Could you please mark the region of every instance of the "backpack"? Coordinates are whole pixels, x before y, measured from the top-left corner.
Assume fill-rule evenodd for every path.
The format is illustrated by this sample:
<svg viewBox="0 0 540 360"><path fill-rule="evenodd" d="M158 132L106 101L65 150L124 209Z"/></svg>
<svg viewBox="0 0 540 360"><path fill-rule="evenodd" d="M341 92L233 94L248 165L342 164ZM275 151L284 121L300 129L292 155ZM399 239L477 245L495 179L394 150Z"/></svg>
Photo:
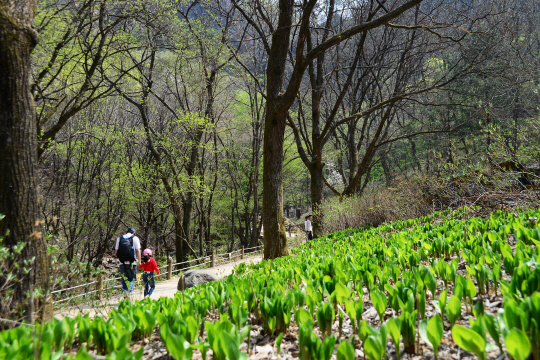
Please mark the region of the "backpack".
<svg viewBox="0 0 540 360"><path fill-rule="evenodd" d="M133 235L128 238L123 237L125 236L120 236L119 239L119 244L117 252L117 256L121 263L129 262L131 263L135 261L133 245L133 239L134 235Z"/></svg>

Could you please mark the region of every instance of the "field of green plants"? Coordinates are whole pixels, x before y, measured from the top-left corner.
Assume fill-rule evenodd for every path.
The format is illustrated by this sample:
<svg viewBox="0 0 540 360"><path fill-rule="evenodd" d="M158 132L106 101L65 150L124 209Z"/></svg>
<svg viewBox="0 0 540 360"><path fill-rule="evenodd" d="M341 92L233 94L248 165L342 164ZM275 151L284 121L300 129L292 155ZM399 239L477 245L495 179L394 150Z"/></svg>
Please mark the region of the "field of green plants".
<svg viewBox="0 0 540 360"><path fill-rule="evenodd" d="M440 212L419 219L397 222L374 228L341 231L303 245L290 256L249 266L237 266L235 274L222 281L207 284L178 293L174 299L164 298L132 303L124 301L110 313L108 319L80 317L52 321L41 327L22 326L0 333L0 359L92 359L101 354L107 359L127 359L156 358L152 350L164 346L168 353L160 358L235 360L248 358L257 344L271 344L277 358L324 359L363 359L377 360L404 357L408 354L429 358L444 359L474 357L481 359L510 357L517 360L540 359L540 249L540 232L537 221L540 210L515 213L499 211L487 219L471 218L462 210Z"/></svg>

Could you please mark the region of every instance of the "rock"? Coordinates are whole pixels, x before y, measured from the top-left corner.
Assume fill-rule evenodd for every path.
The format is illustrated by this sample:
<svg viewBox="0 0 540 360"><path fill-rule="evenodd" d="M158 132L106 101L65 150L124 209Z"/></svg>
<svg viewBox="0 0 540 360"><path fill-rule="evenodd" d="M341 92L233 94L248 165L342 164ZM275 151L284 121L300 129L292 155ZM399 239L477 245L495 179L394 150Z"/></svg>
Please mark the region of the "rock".
<svg viewBox="0 0 540 360"><path fill-rule="evenodd" d="M203 270L191 270L185 273L184 272L185 282L185 288L190 288L196 285L199 285L205 283L216 281L220 278L215 274L215 270L201 269ZM177 289L180 290L180 283L181 279L179 279Z"/></svg>
<svg viewBox="0 0 540 360"><path fill-rule="evenodd" d="M370 318L370 319L374 318L378 315L374 307L370 308L364 312L363 317L366 318Z"/></svg>

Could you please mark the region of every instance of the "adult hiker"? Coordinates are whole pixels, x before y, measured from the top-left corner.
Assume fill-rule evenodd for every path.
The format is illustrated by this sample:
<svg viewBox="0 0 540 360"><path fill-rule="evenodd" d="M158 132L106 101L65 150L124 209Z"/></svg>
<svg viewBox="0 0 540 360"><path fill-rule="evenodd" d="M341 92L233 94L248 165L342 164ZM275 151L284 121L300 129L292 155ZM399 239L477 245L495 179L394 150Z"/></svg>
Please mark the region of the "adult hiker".
<svg viewBox="0 0 540 360"><path fill-rule="evenodd" d="M137 269L137 263L141 263L141 250L140 241L136 235L136 230L130 227L125 234L116 239L115 253L120 262L119 271L121 276L123 289L127 292L131 292L135 285ZM129 288L127 285L125 279L127 279L130 283Z"/></svg>
<svg viewBox="0 0 540 360"><path fill-rule="evenodd" d="M139 270L144 270L143 276L144 292L144 297L149 296L152 294L155 288L154 272L155 270L159 276L160 274L159 269L155 260L152 256L152 251L148 248L143 251L143 255L142 262L139 266Z"/></svg>
<svg viewBox="0 0 540 360"><path fill-rule="evenodd" d="M312 220L312 215L308 215L305 219L305 229L308 240L312 240L313 238L313 232L311 220Z"/></svg>

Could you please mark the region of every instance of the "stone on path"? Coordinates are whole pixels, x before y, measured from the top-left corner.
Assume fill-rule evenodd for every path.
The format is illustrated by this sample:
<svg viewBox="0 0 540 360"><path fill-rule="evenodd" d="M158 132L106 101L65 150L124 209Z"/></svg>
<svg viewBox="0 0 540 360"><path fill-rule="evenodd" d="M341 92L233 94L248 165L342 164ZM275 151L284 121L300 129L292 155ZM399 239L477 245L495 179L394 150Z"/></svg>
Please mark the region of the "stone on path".
<svg viewBox="0 0 540 360"><path fill-rule="evenodd" d="M198 270L191 270L184 273L185 281L185 288L190 288L196 285L198 285L219 280L220 277L217 275L215 269L202 269ZM181 279L179 279L177 289L180 290L180 283Z"/></svg>

